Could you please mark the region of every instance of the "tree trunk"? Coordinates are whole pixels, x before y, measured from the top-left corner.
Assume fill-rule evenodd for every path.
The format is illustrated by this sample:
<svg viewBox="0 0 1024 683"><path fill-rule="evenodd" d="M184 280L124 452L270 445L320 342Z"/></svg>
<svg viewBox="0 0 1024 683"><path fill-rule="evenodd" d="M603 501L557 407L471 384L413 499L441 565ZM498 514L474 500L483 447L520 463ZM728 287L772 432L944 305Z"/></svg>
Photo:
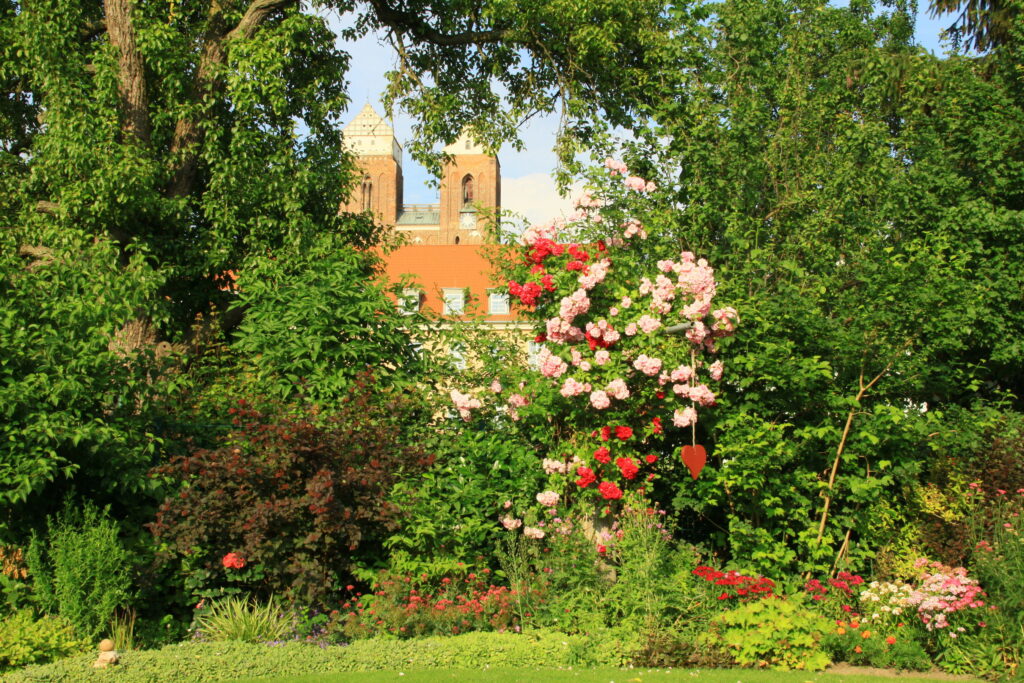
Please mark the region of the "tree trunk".
<svg viewBox="0 0 1024 683"><path fill-rule="evenodd" d="M112 45L118 50L119 70L118 76L122 115L122 130L127 137L145 145L150 142L150 126L144 67L142 57L137 47L135 31L130 17L135 0L104 0L104 8L106 16L106 27Z"/></svg>

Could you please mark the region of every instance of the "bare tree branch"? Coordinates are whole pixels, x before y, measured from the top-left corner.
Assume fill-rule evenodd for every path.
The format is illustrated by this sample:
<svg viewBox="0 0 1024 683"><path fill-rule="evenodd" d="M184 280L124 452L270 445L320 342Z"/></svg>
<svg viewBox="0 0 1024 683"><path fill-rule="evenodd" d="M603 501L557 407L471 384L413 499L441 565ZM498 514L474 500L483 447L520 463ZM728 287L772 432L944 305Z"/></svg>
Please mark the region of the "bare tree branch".
<svg viewBox="0 0 1024 683"><path fill-rule="evenodd" d="M481 31L467 31L455 34L442 33L423 20L419 14L408 12L391 7L385 0L368 0L379 20L397 33L407 33L417 40L443 46L457 46L499 42L507 38L510 32L506 29L493 29Z"/></svg>
<svg viewBox="0 0 1024 683"><path fill-rule="evenodd" d="M204 101L213 90L217 68L226 61L226 40L234 38L248 39L252 37L261 24L275 11L297 4L297 0L253 0L236 27L228 30L224 23L220 0L212 0L208 16L208 27L204 36L198 66L192 88L192 101ZM185 196L190 192L198 164L198 148L202 142L203 133L194 115L189 114L177 120L170 150L177 162L171 182L167 190L168 196L175 197Z"/></svg>
<svg viewBox="0 0 1024 683"><path fill-rule="evenodd" d="M106 22L102 18L85 23L80 30L80 35L82 39L88 41L100 35L106 31Z"/></svg>
<svg viewBox="0 0 1024 683"><path fill-rule="evenodd" d="M228 33L226 38L230 40L237 38L251 38L261 23L274 11L296 4L298 0L254 0L249 6L237 26Z"/></svg>

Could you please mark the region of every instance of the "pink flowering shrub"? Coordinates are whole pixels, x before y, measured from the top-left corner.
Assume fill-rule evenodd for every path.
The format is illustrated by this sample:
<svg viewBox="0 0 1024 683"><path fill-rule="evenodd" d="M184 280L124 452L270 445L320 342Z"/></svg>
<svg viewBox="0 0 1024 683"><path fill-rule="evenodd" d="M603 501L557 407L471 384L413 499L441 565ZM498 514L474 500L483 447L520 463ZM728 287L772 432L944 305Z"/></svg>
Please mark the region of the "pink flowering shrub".
<svg viewBox="0 0 1024 683"><path fill-rule="evenodd" d="M548 477L548 491L559 495L559 504L570 506L586 499L611 514L629 491L646 496L659 478L683 468L662 457L693 441L702 412L716 405L720 383L727 375L725 363L717 357L720 342L736 330L738 313L729 306L714 307L717 286L712 265L672 240L659 241L666 209L657 209L656 186L631 172L623 162L609 159L594 187L578 199L576 212L566 220L529 227L501 259L512 300L535 325L535 343L540 345L527 372L511 370L499 383L517 393L478 391L480 398L519 423L532 442L541 445L539 465ZM479 413L466 394L452 392L453 403L463 418ZM523 522L533 538L541 527L525 516ZM662 255L655 263L647 256L653 251Z"/></svg>
<svg viewBox="0 0 1024 683"><path fill-rule="evenodd" d="M984 618L982 609L986 604L986 595L976 580L968 576L966 568L961 567L951 568L940 563L922 558L915 563L916 567L924 569L919 586L906 598L906 604L916 609L918 616L928 631L947 630L950 638L955 638L966 630L964 622L976 622Z"/></svg>

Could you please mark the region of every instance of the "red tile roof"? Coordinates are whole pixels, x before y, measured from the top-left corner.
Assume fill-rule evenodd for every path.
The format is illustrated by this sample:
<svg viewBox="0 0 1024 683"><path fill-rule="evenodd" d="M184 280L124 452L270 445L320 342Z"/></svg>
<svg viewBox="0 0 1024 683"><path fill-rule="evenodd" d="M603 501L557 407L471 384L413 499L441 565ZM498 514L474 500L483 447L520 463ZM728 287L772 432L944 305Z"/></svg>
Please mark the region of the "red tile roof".
<svg viewBox="0 0 1024 683"><path fill-rule="evenodd" d="M514 321L518 319L514 312L501 315L488 315L488 289L498 287L504 288L505 283L497 281L490 263L482 252L487 246L475 245L406 245L386 255L386 275L391 282L397 282L402 275L412 275L417 287L425 294L424 308L439 314L443 309L442 290L446 288L469 289L466 310L467 314L485 314L487 322Z"/></svg>

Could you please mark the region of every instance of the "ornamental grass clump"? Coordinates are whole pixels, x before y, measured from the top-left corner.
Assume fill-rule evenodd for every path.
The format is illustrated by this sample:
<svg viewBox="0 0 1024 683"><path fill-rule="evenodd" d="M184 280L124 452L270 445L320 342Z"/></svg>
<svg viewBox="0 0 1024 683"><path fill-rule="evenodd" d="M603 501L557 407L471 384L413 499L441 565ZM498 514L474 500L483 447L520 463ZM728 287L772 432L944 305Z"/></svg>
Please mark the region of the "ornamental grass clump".
<svg viewBox="0 0 1024 683"><path fill-rule="evenodd" d="M196 639L210 641L235 641L255 643L280 641L291 633L292 620L273 599L264 603L241 597L230 597L212 603L206 612L197 617L194 631Z"/></svg>

